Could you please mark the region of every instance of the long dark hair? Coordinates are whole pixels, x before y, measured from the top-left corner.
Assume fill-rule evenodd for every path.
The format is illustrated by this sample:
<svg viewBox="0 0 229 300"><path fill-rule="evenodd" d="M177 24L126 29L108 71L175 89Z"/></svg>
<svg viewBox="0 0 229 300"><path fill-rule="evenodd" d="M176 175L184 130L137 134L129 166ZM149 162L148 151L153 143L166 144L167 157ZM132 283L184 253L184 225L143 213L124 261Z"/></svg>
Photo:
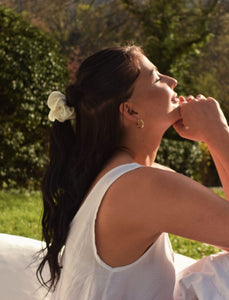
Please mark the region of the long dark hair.
<svg viewBox="0 0 229 300"><path fill-rule="evenodd" d="M111 156L119 149L122 132L119 117L119 106L131 96L134 83L140 72L137 54L142 53L141 49L135 46L127 46L104 49L87 58L80 66L76 76L75 83L66 88L66 97L67 105L74 107L76 114L76 120L73 125L70 120L60 123L56 119L51 130L50 141L50 163L43 178L42 189L44 208L42 222L42 234L47 246L43 251L43 257L37 271L37 275L40 282L51 290L55 288L60 276L61 266L59 257L62 249L65 244L71 222L82 202L93 181ZM46 281L42 275L46 263L48 263L51 277Z"/></svg>

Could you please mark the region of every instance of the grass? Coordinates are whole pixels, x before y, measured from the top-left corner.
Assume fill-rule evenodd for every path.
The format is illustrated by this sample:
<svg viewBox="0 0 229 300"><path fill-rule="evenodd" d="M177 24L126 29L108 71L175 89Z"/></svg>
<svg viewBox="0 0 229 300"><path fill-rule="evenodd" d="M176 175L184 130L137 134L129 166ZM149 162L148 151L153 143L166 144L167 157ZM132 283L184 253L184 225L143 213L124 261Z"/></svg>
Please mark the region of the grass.
<svg viewBox="0 0 229 300"><path fill-rule="evenodd" d="M28 237L36 239L41 239L41 229L40 225L42 209L41 194L40 192L19 192L15 190L10 191L0 191L0 212L1 210L0 218L0 232L5 233L22 236Z"/></svg>
<svg viewBox="0 0 229 300"><path fill-rule="evenodd" d="M0 191L0 232L5 233L22 236L28 237L36 239L41 239L41 226L40 226L42 210L42 206L41 193L37 191L35 192L20 192L16 190L10 191ZM198 259L206 255L214 254L220 251L219 249L209 245L187 239L173 235L170 235L170 239L174 250L176 252L193 258ZM212 190L224 198L223 192L221 188L212 188Z"/></svg>

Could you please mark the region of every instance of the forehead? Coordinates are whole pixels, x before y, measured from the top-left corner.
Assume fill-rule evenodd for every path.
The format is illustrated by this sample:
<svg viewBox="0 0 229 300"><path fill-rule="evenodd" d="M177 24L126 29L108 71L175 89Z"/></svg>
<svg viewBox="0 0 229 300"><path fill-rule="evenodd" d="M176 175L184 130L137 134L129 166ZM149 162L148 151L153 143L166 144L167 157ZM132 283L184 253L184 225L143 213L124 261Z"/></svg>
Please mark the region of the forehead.
<svg viewBox="0 0 229 300"><path fill-rule="evenodd" d="M133 86L133 92L131 97L132 101L135 101L141 98L142 96L142 92L143 94L149 85L151 86L152 84L152 77L156 76L157 67L145 56L141 54L141 55L138 56L138 60L140 71L140 73Z"/></svg>
<svg viewBox="0 0 229 300"><path fill-rule="evenodd" d="M140 72L140 76L143 77L151 77L156 70L157 72L157 67L145 56L144 55L140 55L138 58L139 62Z"/></svg>

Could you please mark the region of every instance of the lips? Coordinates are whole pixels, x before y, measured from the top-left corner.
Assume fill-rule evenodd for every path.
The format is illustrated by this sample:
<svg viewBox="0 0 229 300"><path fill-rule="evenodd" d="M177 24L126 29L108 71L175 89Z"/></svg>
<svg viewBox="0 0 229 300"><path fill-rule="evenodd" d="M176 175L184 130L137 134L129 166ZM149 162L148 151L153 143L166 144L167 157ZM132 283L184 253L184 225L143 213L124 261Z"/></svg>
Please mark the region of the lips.
<svg viewBox="0 0 229 300"><path fill-rule="evenodd" d="M179 102L179 97L178 99L177 94L173 94L175 95L171 98L171 102L175 104L178 104Z"/></svg>

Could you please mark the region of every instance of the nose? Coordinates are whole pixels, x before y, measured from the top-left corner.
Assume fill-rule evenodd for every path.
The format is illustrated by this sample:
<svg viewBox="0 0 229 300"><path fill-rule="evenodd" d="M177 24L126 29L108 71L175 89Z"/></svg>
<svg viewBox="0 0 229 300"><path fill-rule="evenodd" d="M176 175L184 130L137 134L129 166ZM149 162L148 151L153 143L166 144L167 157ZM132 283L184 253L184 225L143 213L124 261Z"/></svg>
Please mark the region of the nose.
<svg viewBox="0 0 229 300"><path fill-rule="evenodd" d="M176 79L172 77L168 76L166 76L167 80L167 84L169 85L171 89L174 89L177 85L178 83Z"/></svg>
<svg viewBox="0 0 229 300"><path fill-rule="evenodd" d="M172 78L173 84L172 89L173 89L177 86L178 82L175 78Z"/></svg>

